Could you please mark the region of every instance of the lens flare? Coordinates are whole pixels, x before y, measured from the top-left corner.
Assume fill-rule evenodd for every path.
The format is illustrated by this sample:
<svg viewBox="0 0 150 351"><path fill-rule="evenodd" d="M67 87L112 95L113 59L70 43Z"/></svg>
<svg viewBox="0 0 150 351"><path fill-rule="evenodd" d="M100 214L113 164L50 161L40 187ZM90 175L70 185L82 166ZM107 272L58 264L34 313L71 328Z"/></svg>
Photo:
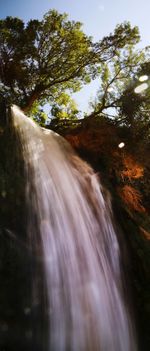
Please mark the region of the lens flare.
<svg viewBox="0 0 150 351"><path fill-rule="evenodd" d="M143 82L148 80L148 76L147 75L143 75L139 77L139 81L142 82Z"/></svg>
<svg viewBox="0 0 150 351"><path fill-rule="evenodd" d="M106 90L109 92L113 92L114 91L113 87L110 87Z"/></svg>
<svg viewBox="0 0 150 351"><path fill-rule="evenodd" d="M137 95L138 94L142 93L144 91L148 88L148 84L146 83L145 83L138 85L134 90L134 91Z"/></svg>
<svg viewBox="0 0 150 351"><path fill-rule="evenodd" d="M118 146L119 148L123 148L125 145L125 143L123 142L119 143Z"/></svg>

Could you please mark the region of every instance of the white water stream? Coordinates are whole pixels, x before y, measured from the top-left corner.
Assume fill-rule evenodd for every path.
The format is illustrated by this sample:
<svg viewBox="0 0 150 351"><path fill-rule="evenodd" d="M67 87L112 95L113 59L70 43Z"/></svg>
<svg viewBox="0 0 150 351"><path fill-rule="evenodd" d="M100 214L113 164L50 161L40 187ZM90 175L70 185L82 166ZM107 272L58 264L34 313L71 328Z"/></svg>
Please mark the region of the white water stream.
<svg viewBox="0 0 150 351"><path fill-rule="evenodd" d="M22 145L26 172L26 196L30 210L28 216L28 234L31 241L36 240L36 233L35 216L42 245L47 292L49 323L49 351L137 351L134 335L134 329L123 296L122 281L120 263L120 251L112 220L110 199L104 199L102 186L90 166L79 158L72 150L68 143L58 135L48 130L43 130L23 114L17 107L13 105L12 110L14 128L16 128Z"/></svg>

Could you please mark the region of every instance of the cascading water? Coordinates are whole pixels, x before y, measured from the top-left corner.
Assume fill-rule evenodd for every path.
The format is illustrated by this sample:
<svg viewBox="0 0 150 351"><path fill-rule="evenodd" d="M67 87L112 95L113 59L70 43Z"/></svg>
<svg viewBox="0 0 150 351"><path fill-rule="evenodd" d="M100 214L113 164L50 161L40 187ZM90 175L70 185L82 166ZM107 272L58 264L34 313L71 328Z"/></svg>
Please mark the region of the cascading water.
<svg viewBox="0 0 150 351"><path fill-rule="evenodd" d="M104 200L103 191L99 181L91 168L76 155L66 141L58 135L50 131L42 129L24 115L17 107L13 105L12 110L14 128L17 130L22 145L26 176L26 198L28 205L28 222L27 226L29 239L32 246L36 246L37 236L40 237L46 281L46 292L48 304L47 311L49 323L48 351L132 351L137 350L134 334L134 329L123 295L122 281L120 263L120 251L111 216L111 209L110 200Z"/></svg>

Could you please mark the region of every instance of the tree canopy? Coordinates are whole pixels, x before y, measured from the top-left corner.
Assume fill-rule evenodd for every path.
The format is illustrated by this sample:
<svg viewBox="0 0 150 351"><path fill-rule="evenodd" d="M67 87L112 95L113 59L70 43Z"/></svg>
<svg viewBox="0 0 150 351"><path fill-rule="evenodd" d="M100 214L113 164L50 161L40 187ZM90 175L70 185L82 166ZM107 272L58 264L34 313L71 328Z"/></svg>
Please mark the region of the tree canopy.
<svg viewBox="0 0 150 351"><path fill-rule="evenodd" d="M25 110L30 109L35 102L50 102L51 105L56 105L56 100L60 99L60 95L65 92L75 92L83 86L99 75L102 69L103 63L109 62L114 58L118 57L118 51L129 45L131 46L139 41L139 34L137 26L132 28L128 22L117 26L113 33L97 42L93 42L92 38L88 36L83 32L81 22L69 21L66 14L59 14L56 10L51 10L45 15L41 21L37 20L31 20L25 25L21 19L10 17L0 21L0 91L1 95L6 97L11 102L19 104Z"/></svg>

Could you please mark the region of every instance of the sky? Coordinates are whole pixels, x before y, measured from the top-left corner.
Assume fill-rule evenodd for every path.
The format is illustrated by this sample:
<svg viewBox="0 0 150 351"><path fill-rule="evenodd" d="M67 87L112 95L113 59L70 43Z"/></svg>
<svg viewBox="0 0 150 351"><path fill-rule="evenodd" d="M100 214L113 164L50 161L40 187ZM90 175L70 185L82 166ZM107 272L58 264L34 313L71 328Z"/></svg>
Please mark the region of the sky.
<svg viewBox="0 0 150 351"><path fill-rule="evenodd" d="M7 16L15 16L21 18L26 22L34 18L42 19L42 16L50 9L55 9L62 13L66 12L69 16L69 19L79 21L83 23L83 29L86 34L93 36L94 40L98 40L112 32L117 24L126 21L130 21L133 26L137 25L140 30L141 37L140 48L150 44L150 0L0 0L0 18L4 18ZM81 92L75 94L74 98L78 104L79 109L82 111L87 111L89 100L95 97L98 89L98 80L83 88Z"/></svg>

